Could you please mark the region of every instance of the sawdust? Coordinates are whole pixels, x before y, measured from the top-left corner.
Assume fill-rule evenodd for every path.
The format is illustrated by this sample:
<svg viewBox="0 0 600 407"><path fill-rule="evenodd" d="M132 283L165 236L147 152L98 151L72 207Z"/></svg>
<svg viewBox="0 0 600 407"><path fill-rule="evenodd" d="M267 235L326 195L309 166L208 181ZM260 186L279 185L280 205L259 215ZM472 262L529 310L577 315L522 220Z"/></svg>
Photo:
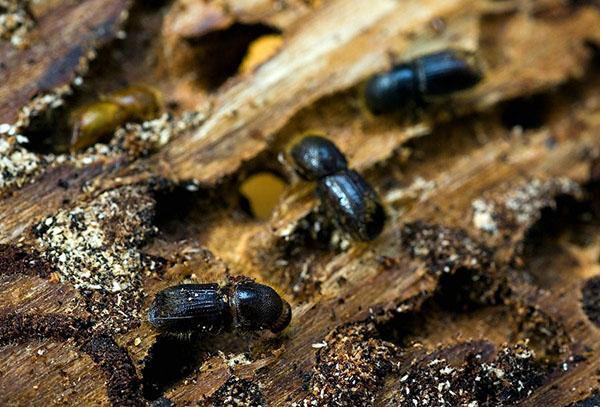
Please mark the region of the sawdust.
<svg viewBox="0 0 600 407"><path fill-rule="evenodd" d="M351 325L336 329L324 339L317 353L317 360L309 386L310 395L299 403L293 404L304 406L328 405L337 406L370 405L374 402L377 389L381 386L386 375L393 368L392 357L396 349L394 345L373 337L375 329L373 325Z"/></svg>
<svg viewBox="0 0 600 407"><path fill-rule="evenodd" d="M250 381L232 376L226 383L221 386L209 400L207 404L211 406L219 407L223 406L238 407L264 407L267 405L257 384Z"/></svg>
<svg viewBox="0 0 600 407"><path fill-rule="evenodd" d="M146 156L156 151L166 144L173 138L191 128L197 127L205 120L206 116L205 112L187 112L177 119L165 114L159 118L141 123L128 123L124 127L117 130L110 144L112 150L118 152L125 152L132 158L136 158Z"/></svg>
<svg viewBox="0 0 600 407"><path fill-rule="evenodd" d="M451 274L461 268L491 271L496 270L492 258L491 251L480 243L469 236L464 230L448 228L434 224L427 224L423 222L415 222L405 225L402 231L402 243L412 257L422 259L428 263L430 272L436 275Z"/></svg>
<svg viewBox="0 0 600 407"><path fill-rule="evenodd" d="M70 283L80 290L86 299L89 310L98 320L99 326L108 326L118 332L139 323L140 317L139 313L144 295L142 288L142 277L158 268L159 264L141 253L138 248L155 230L150 221L153 215L154 201L148 194L145 187L137 186L126 186L101 194L89 203L69 209L63 209L56 214L45 219L34 227L39 250L49 262L54 265L62 281Z"/></svg>
<svg viewBox="0 0 600 407"><path fill-rule="evenodd" d="M534 179L518 185L505 185L497 190L500 191L476 200L472 204L473 213L472 217L474 226L478 229L490 234L495 235L501 232L513 230L517 228L526 228L532 225L540 219L542 208L556 208L556 197L561 194L570 195L578 199L584 195L581 187L573 181L567 178L555 178L547 180Z"/></svg>
<svg viewBox="0 0 600 407"><path fill-rule="evenodd" d="M25 48L29 45L28 34L35 25L34 21L28 10L29 0L0 0L0 40L8 41L16 48Z"/></svg>
<svg viewBox="0 0 600 407"><path fill-rule="evenodd" d="M401 386L396 402L400 405L413 406L467 406L471 407L484 406L506 405L529 395L539 386L546 371L534 358L535 354L522 343L500 350L497 357L490 360L482 352L469 355L460 362L451 362L442 356L444 351L435 352L426 358L412 364L407 374L400 378Z"/></svg>
<svg viewBox="0 0 600 407"><path fill-rule="evenodd" d="M36 174L40 172L43 167L43 160L37 155L28 151L19 144L18 137L12 136L4 136L0 135L0 193L14 187L19 188L32 180Z"/></svg>

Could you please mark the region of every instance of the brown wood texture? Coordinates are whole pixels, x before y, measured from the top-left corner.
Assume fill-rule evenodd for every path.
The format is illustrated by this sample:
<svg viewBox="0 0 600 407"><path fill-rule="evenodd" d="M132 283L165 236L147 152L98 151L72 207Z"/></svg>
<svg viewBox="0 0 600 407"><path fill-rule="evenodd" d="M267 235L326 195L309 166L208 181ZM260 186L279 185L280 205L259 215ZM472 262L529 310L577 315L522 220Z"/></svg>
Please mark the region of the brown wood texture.
<svg viewBox="0 0 600 407"><path fill-rule="evenodd" d="M2 66L3 85L0 89L0 123L11 123L17 120L19 111L29 103L33 98L70 85L78 74L83 74L87 68L87 62L90 58L89 52L111 39L125 17L128 8L127 1L87 1L83 2L54 2L46 8L41 5L32 8L32 17L36 24L27 37L27 48L15 48L9 41L3 41L0 45L0 59Z"/></svg>
<svg viewBox="0 0 600 407"><path fill-rule="evenodd" d="M51 0L28 4L33 23L25 47L0 39L0 131L0 405L146 405L157 401L179 405L409 405L597 405L600 394L600 94L600 9L595 2L446 0L199 1L148 2ZM157 291L180 282L221 282L238 273L272 286L292 305L293 321L281 334L240 332L186 339L156 334L146 322L146 309ZM327 134L381 195L388 217L383 234L371 243L353 242L331 230L310 185L294 174L285 151L307 130ZM407 106L396 114L372 116L360 100L363 80L395 63L445 48L463 49L476 55L486 77L476 88L420 106ZM61 138L63 113L135 81L159 88L169 115L143 124L127 124L109 141L72 155L48 147L43 135ZM239 185L259 170L276 173L288 184L269 220L254 219L240 202ZM235 71L250 40L266 32L279 32L284 40L276 53L246 74Z"/></svg>

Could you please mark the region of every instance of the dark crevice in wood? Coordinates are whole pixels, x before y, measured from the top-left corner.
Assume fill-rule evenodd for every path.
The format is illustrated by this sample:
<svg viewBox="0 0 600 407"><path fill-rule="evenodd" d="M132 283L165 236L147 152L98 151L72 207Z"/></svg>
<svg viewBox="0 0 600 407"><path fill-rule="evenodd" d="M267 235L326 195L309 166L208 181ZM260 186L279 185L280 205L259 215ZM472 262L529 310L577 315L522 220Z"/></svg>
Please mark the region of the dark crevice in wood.
<svg viewBox="0 0 600 407"><path fill-rule="evenodd" d="M187 67L188 70L197 70L200 84L210 91L215 91L231 77L235 75L251 43L259 37L270 34L280 34L279 30L264 24L250 24L236 23L225 29L211 32L198 39L192 39L188 40L196 52L196 56L192 66Z"/></svg>
<svg viewBox="0 0 600 407"><path fill-rule="evenodd" d="M158 190L154 194L156 201L156 213L153 224L159 229L159 237L168 241L172 241L185 238L193 235L195 231L210 223L211 219L216 218L221 211L238 211L242 214L234 183L225 184L216 189L200 188L193 184L172 185Z"/></svg>
<svg viewBox="0 0 600 407"><path fill-rule="evenodd" d="M532 278L534 283L543 288L551 288L557 280L564 281L579 277L566 275L567 272L578 266L579 261L565 248L565 244L573 245L584 250L596 242L598 233L600 229L600 214L595 206L594 199L598 193L598 185L590 184L584 189L587 199L579 200L569 195L559 195L555 198L556 206L543 208L538 221L528 229L522 244L522 257L525 264L524 268ZM553 273L548 273L549 268Z"/></svg>
<svg viewBox="0 0 600 407"><path fill-rule="evenodd" d="M161 397L169 390L187 378L193 380L195 372L204 367L210 370L213 366L206 362L219 351L225 355L238 354L242 353L249 360L259 357L265 345L254 340L260 336L258 334L237 332L223 332L217 335L206 335L191 332L179 335L163 334L159 335L149 351L143 362L142 376L143 394L145 399L153 401Z"/></svg>
<svg viewBox="0 0 600 407"><path fill-rule="evenodd" d="M491 313L505 314L509 311L503 303L506 299L507 294L506 289L500 290L488 279L486 284L486 277L482 278L481 272L465 269L459 269L453 274L443 275L440 279L436 291L413 311L396 313L388 320L377 326L382 339L389 341L404 347L410 346L413 341L423 337L441 327L435 324L439 321L444 320L453 321L473 315L474 320L479 315L483 315L482 310L491 309ZM441 336L451 337L456 333L450 330ZM489 289L496 292L491 296L493 300L489 301L490 296ZM502 323L509 325L508 320ZM484 303L480 300L485 298ZM504 329L498 326L499 330Z"/></svg>
<svg viewBox="0 0 600 407"><path fill-rule="evenodd" d="M156 341L150 349L142 371L143 394L146 399L152 401L158 399L167 390L184 378L192 374L201 364L207 357L206 353L201 351L198 343L173 336L165 335L158 337Z"/></svg>
<svg viewBox="0 0 600 407"><path fill-rule="evenodd" d="M501 120L503 125L508 129L512 129L518 126L523 130L531 130L539 128L543 126L547 119L549 108L549 104L548 97L542 93L530 96L517 98L506 102L500 106L501 112Z"/></svg>

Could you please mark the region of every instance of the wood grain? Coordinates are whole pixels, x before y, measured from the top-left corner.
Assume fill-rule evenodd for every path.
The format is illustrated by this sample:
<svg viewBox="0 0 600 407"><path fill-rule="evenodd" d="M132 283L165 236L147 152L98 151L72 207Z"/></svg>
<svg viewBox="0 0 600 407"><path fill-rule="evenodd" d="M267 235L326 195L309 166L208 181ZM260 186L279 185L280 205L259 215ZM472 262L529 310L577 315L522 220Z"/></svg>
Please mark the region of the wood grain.
<svg viewBox="0 0 600 407"><path fill-rule="evenodd" d="M278 9L272 1L210 2L178 1L161 6L132 9L134 24L127 27L161 36L173 46L195 47L193 40L229 29L234 23L270 24L283 31L281 51L249 74L236 74L218 89L198 94L196 116L175 115L168 123L170 140L158 150L136 155L114 141L105 154L97 148L58 159L56 155L36 153L44 165L21 186L0 191L0 402L4 405L143 405L164 396L177 405L413 405L427 399L490 405L568 405L598 394L600 332L582 306L582 286L599 273L598 174L595 170L600 154L599 8L544 1L534 7L528 1L493 7L487 2L473 0L291 2L289 8ZM9 80L0 86L0 122L15 123L21 110L40 92L52 92L73 81L81 66L72 62L114 36L127 1L55 1L37 9L40 14L29 49L17 50L0 42ZM293 322L281 335L234 333L183 341L155 333L144 320L145 310L157 291L182 281L224 281L230 274L244 274L272 286L292 304ZM326 221L319 212L313 187L294 174L284 152L300 133L326 132L381 195L388 215L385 231L372 243L346 242L327 234ZM485 81L474 89L421 107L408 106L398 114L374 117L361 106L360 89L365 78L395 63L440 48L463 48L477 55L485 71ZM275 171L289 184L269 220L259 221L243 210L237 188L243 179L256 171ZM121 303L129 293L72 284L82 278L110 276L120 269L119 281L131 283L139 299L128 305L138 320L119 326ZM157 40L146 44L143 80L171 69ZM176 74L158 84L168 101L193 88L182 90L177 84ZM120 80L133 74L93 64L90 75ZM323 222L325 238L313 238L314 221ZM116 64L127 50L103 56ZM80 255L82 270L64 266ZM67 234L72 240L53 240L51 234ZM115 252L136 264L119 264ZM117 261L114 271L101 260ZM18 62L36 55L33 65ZM179 86L192 86L183 76Z"/></svg>

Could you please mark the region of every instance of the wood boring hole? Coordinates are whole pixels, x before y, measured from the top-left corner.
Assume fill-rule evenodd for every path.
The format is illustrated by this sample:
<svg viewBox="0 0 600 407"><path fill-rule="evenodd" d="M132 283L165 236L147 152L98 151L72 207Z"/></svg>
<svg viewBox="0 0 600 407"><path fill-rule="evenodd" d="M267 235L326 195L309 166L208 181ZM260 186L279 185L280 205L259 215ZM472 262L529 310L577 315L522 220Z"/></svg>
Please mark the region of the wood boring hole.
<svg viewBox="0 0 600 407"><path fill-rule="evenodd" d="M68 142L71 130L69 126L69 108L62 104L61 106L54 109L49 109L38 115L30 118L30 124L24 129L23 134L29 141L25 146L29 151L40 154L60 154L68 152ZM67 98L66 103L71 103L72 98Z"/></svg>
<svg viewBox="0 0 600 407"><path fill-rule="evenodd" d="M224 184L218 189L210 189L200 188L191 184L168 187L155 193L156 205L156 213L154 219L154 225L159 229L161 238L168 240L176 240L185 239L191 236L197 236L204 230L208 229L213 222L225 213L239 212L236 189L236 185L230 184ZM246 216L241 212L239 216Z"/></svg>
<svg viewBox="0 0 600 407"><path fill-rule="evenodd" d="M201 350L197 343L180 339L174 336L166 336L158 336L156 343L152 347L145 362L142 374L143 394L147 400L154 400L158 398L167 390L184 378L193 373L207 356L207 354Z"/></svg>
<svg viewBox="0 0 600 407"><path fill-rule="evenodd" d="M415 311L396 314L389 320L377 326L381 338L403 347L410 347L415 342L419 342L433 346L438 343L451 343L456 339L457 335L463 339L484 339L489 340L499 345L509 341L512 332L515 328L514 323L509 317L511 311L509 306L503 304L505 293L482 273L474 270L461 269L450 275L443 275L439 282L438 290ZM486 334L483 338L477 337L482 333Z"/></svg>
<svg viewBox="0 0 600 407"><path fill-rule="evenodd" d="M189 43L195 50L196 69L198 73L198 79L201 86L211 91L215 90L219 87L228 79L236 74L252 43L259 38L267 35L280 34L275 28L262 24L243 24L237 23L224 30L212 32L198 39L190 39Z"/></svg>
<svg viewBox="0 0 600 407"><path fill-rule="evenodd" d="M268 352L271 346L254 341L259 336L252 334L241 334L237 332L222 332L217 335L207 335L191 332L180 336L165 334L159 335L146 356L142 373L143 395L145 399L152 401L159 399L166 392L175 387L185 379L191 377L202 368L211 357L215 355L217 350L221 351L224 355L233 354L243 355L246 359L254 359L263 352ZM211 368L210 361L205 367Z"/></svg>
<svg viewBox="0 0 600 407"><path fill-rule="evenodd" d="M250 176L241 183L239 190L241 197L241 206L255 218L262 221L270 219L272 213L280 198L287 186L286 182L280 177L270 172L259 172Z"/></svg>
<svg viewBox="0 0 600 407"><path fill-rule="evenodd" d="M501 107L501 121L505 128L511 129L518 127L524 130L530 130L537 129L543 126L548 118L549 100L548 95L541 94L537 94L531 96L516 98L504 103Z"/></svg>
<svg viewBox="0 0 600 407"><path fill-rule="evenodd" d="M555 197L555 205L542 209L540 218L528 231L523 242L522 259L534 284L542 288L551 290L562 285L567 285L579 280L584 276L581 272L583 265L590 260L582 253L591 253L598 240L597 237L600 224L599 214L594 210L592 201L587 200L579 201L572 196L562 194ZM593 188L586 188L586 192L593 196Z"/></svg>

